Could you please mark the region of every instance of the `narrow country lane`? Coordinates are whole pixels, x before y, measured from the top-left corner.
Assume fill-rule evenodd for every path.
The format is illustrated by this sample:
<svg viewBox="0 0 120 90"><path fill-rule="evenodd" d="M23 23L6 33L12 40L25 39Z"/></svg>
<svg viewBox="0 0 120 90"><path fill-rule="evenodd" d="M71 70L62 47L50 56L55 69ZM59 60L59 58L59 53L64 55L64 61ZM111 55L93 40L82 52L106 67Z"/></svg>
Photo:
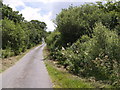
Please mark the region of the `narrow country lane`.
<svg viewBox="0 0 120 90"><path fill-rule="evenodd" d="M32 50L28 53L19 61L12 67L7 70L6 71L2 73L2 88L52 88L52 84L50 80L50 78L46 69L45 65L43 61L43 48L45 47L45 43L43 43L43 44L39 46Z"/></svg>

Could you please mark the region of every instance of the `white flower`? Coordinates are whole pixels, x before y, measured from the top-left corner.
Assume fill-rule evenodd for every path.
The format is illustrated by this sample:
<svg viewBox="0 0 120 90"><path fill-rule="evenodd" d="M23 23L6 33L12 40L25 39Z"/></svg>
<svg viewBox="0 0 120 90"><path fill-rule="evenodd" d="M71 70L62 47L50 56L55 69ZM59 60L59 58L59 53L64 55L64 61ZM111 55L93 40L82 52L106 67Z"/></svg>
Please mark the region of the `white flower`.
<svg viewBox="0 0 120 90"><path fill-rule="evenodd" d="M85 55L88 55L87 51L86 53L85 51Z"/></svg>
<svg viewBox="0 0 120 90"><path fill-rule="evenodd" d="M75 52L78 53L78 51Z"/></svg>
<svg viewBox="0 0 120 90"><path fill-rule="evenodd" d="M63 48L62 46L62 50L65 50L64 46Z"/></svg>

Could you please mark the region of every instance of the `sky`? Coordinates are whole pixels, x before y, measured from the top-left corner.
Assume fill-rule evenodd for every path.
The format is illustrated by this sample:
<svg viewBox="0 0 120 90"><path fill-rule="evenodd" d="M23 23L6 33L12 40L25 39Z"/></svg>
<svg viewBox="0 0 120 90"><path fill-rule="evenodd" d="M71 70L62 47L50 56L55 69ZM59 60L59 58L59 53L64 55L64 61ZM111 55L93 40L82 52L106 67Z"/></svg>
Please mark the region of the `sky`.
<svg viewBox="0 0 120 90"><path fill-rule="evenodd" d="M56 17L57 13L58 15L62 9L67 8L72 4L74 6L79 6L85 3L100 1L103 1L101 0L3 0L3 3L10 6L12 8L13 8L14 11L19 11L20 15L21 13L25 19L26 20L28 21L33 20L37 20L45 22L47 25L47 31L53 31L55 28L55 23L54 25L53 21Z"/></svg>

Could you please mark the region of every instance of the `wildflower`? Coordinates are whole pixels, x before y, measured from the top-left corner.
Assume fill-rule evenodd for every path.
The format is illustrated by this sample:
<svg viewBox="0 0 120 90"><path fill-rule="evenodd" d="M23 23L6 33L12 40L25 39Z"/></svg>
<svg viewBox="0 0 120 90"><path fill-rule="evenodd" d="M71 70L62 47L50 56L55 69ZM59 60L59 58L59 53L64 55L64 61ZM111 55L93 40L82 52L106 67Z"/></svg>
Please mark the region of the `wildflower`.
<svg viewBox="0 0 120 90"><path fill-rule="evenodd" d="M62 46L62 50L65 50L64 46L63 48Z"/></svg>
<svg viewBox="0 0 120 90"><path fill-rule="evenodd" d="M78 51L75 52L78 53Z"/></svg>
<svg viewBox="0 0 120 90"><path fill-rule="evenodd" d="M86 53L85 51L85 55L88 55L87 51Z"/></svg>
<svg viewBox="0 0 120 90"><path fill-rule="evenodd" d="M107 54L106 56L105 54L105 58L108 58Z"/></svg>

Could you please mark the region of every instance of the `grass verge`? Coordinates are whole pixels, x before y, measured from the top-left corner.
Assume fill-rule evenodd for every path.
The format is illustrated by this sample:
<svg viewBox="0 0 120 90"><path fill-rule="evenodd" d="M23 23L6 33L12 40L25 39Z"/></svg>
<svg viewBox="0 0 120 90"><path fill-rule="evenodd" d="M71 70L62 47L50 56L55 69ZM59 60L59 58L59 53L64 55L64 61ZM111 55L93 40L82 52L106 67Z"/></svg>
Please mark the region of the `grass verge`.
<svg viewBox="0 0 120 90"><path fill-rule="evenodd" d="M44 52L44 55L45 61L44 61L46 65L48 72L51 78L54 85L53 88L112 88L112 86L103 84L101 83L99 83L95 81L90 81L84 78L76 76L72 74L65 70L66 69L60 68L62 67L56 64L58 63L52 60L49 60L48 57L49 53L45 47L43 54Z"/></svg>
<svg viewBox="0 0 120 90"><path fill-rule="evenodd" d="M61 71L57 69L53 66L52 61L51 63L48 59L47 61L45 61L46 66L50 76L51 76L52 81L54 84L53 88L95 88L89 83L85 83L85 82L81 80L76 77L75 77L68 73L64 71Z"/></svg>
<svg viewBox="0 0 120 90"><path fill-rule="evenodd" d="M21 55L14 56L7 58L3 58L5 59L0 58L0 63L1 61L0 68L0 73L4 72L6 70L10 67L12 66L18 61L31 50L40 45L41 45L41 43L36 46L31 48L32 49L28 49L23 53L19 54Z"/></svg>

